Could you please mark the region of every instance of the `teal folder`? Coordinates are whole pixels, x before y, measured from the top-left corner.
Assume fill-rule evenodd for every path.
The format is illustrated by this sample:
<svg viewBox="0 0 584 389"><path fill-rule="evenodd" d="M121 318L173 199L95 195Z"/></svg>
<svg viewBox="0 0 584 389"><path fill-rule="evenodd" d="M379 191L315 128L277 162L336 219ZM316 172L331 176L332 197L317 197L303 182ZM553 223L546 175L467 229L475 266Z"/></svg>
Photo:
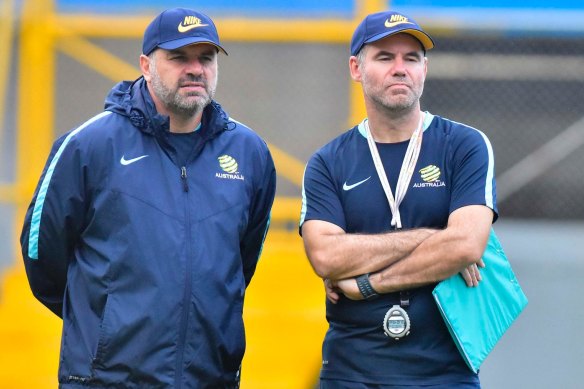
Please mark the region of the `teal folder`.
<svg viewBox="0 0 584 389"><path fill-rule="evenodd" d="M457 347L466 363L473 372L477 373L482 363L498 341L526 306L528 301L519 284L496 235L492 228L483 259L486 268L481 269L482 280L477 287L468 287L459 273L439 283L433 291L434 298Z"/></svg>

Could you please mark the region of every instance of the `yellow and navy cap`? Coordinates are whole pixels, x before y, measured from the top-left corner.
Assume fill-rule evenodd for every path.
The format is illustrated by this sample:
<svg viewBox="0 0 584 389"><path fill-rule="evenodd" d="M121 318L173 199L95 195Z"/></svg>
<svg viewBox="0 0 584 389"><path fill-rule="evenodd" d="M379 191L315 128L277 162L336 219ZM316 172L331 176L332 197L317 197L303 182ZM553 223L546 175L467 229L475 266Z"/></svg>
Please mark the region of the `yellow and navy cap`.
<svg viewBox="0 0 584 389"><path fill-rule="evenodd" d="M425 51L432 49L434 45L432 38L411 18L403 14L392 11L383 11L385 12L374 13L367 16L357 27L352 37L350 49L353 56L357 55L364 45L377 41L391 35L399 33L405 33L411 35L420 41Z"/></svg>
<svg viewBox="0 0 584 389"><path fill-rule="evenodd" d="M148 26L145 31L143 40L142 53L148 55L157 48L162 48L168 50L173 50L188 45L200 43L207 43L215 46L220 50L227 55L226 50L221 46L217 30L211 18L200 12L184 8L172 8L160 13Z"/></svg>

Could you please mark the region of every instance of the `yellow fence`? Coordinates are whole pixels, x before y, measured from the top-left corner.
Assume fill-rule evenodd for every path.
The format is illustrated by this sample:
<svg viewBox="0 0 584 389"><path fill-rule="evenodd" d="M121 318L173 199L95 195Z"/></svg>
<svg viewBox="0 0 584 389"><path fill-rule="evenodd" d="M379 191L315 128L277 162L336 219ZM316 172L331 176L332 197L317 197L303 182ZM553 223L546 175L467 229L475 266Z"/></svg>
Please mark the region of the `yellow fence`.
<svg viewBox="0 0 584 389"><path fill-rule="evenodd" d="M15 227L19 231L23 216L54 138L56 52L60 52L113 81L135 78L139 73L137 68L91 42L88 38L140 38L151 17L126 17L56 14L52 0L30 0L23 2L20 29L14 32L20 37L18 80L16 158L16 181L11 184L0 184L0 202L11 203L16 208ZM304 254L302 243L296 232L273 228L269 233L256 275L248 291L244 316L246 324L248 346L243 366L242 389L280 388L305 389L314 387L320 366L320 346L326 327L322 284L312 271ZM0 388L56 388L61 321L34 299L29 291L21 260L14 258L15 265L2 276L0 293ZM349 28L347 20L283 20L215 19L221 29L222 41L300 42L331 43L348 43L353 28L364 14L379 10L388 4L384 0L355 0L355 18ZM0 65L0 124L4 119L4 112L13 29L14 1L5 0L1 3L0 44L3 53ZM269 144L279 176L300 187L304 164L274 144ZM301 199L277 197L272 213L274 226L295 224L298 219ZM355 123L364 113L358 89L351 87L351 107L348 122Z"/></svg>

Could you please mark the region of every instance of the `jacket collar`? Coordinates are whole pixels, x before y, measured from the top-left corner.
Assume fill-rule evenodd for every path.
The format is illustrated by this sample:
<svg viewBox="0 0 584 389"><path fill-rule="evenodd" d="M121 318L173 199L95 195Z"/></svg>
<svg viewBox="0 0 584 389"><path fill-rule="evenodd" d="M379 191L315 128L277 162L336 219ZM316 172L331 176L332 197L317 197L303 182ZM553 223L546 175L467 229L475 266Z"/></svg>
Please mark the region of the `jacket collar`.
<svg viewBox="0 0 584 389"><path fill-rule="evenodd" d="M169 117L158 113L149 92L143 76L134 81L124 81L119 83L111 90L106 99L105 104L105 110L111 111L126 116L135 127L144 132L159 137L169 130ZM230 128L230 121L227 114L216 101L211 101L211 103L204 108L201 123L201 134L205 141L214 138L220 133Z"/></svg>

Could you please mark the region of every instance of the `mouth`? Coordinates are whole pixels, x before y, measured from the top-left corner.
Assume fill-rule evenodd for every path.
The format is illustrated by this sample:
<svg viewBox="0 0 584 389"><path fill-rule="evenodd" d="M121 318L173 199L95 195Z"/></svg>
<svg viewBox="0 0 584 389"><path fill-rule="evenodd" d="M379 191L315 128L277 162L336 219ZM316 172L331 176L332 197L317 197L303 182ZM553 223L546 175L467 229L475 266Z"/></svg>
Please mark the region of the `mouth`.
<svg viewBox="0 0 584 389"><path fill-rule="evenodd" d="M411 90L411 87L409 85L401 83L396 83L388 86L388 90L394 93L400 94L407 93Z"/></svg>
<svg viewBox="0 0 584 389"><path fill-rule="evenodd" d="M404 83L394 83L389 85L389 88L395 88L410 89L410 86L408 84Z"/></svg>
<svg viewBox="0 0 584 389"><path fill-rule="evenodd" d="M181 84L180 83L180 88L188 93L197 92L202 92L200 91L206 92L206 86L204 83L200 82L186 82Z"/></svg>

